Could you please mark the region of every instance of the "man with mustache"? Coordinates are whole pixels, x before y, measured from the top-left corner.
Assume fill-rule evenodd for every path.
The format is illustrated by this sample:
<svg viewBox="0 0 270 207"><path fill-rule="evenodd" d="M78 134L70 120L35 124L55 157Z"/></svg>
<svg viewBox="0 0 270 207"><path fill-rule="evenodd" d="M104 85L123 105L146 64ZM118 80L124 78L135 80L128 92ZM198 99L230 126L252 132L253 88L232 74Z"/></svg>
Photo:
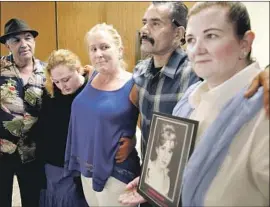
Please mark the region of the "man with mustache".
<svg viewBox="0 0 270 207"><path fill-rule="evenodd" d="M149 133L150 123L153 111L156 111L171 114L174 107L177 102L188 87L199 80L188 64L189 62L186 53L182 50L181 45L185 43L184 36L186 24L186 17L188 10L186 6L180 2L153 2L148 8L142 20L143 26L140 31L141 37L141 51L152 56L152 57L142 61L136 65L133 76L137 86L139 97L139 103L141 119L142 141L141 150L142 148L142 157L144 157L148 137Z"/></svg>
<svg viewBox="0 0 270 207"><path fill-rule="evenodd" d="M185 43L185 32L188 9L182 2L153 2L146 11L142 20L143 26L140 31L141 37L141 51L152 57L139 62L135 67L133 77L137 86L139 98L139 104L141 123L141 129L142 133L141 142L142 159L143 161L148 140L151 118L154 111L168 114L172 114L172 110L176 104L188 87L199 80L199 79L192 70L189 63L186 52L180 47ZM256 92L260 82L264 87L264 103L267 114L269 114L269 69L259 74L253 83L251 89L247 92L246 97L250 96ZM139 179L137 178L127 185L127 189L133 193L129 194L124 194L118 199L122 204L131 205L137 205L139 202L141 206L149 206L141 196L136 191Z"/></svg>
<svg viewBox="0 0 270 207"><path fill-rule="evenodd" d="M42 185L43 177L41 165L35 159L35 151L36 143L25 135L36 121L41 104L42 89L44 85L45 78L43 70L45 66L40 60L34 58L35 46L35 39L38 35L38 32L30 28L24 20L16 19L10 19L5 25L4 35L0 36L0 42L5 45L12 55L1 58L0 73L0 84L1 90L0 103L1 103L0 114L0 203L1 207L10 207L12 200L13 177L16 173L20 189L22 206L29 207L35 207L39 206L39 193Z"/></svg>
<svg viewBox="0 0 270 207"><path fill-rule="evenodd" d="M186 23L186 18L188 10L185 4L181 2L153 2L146 11L142 20L143 25L140 31L141 43L141 51L151 56L152 57L139 62L135 67L133 76L138 90L142 137L141 138L141 151L142 161L144 157L148 140L151 118L154 111L168 114L172 114L172 110L176 104L188 87L199 80L189 65L189 62L186 54L180 46L186 43L184 38ZM150 203L145 203L141 206L150 206Z"/></svg>

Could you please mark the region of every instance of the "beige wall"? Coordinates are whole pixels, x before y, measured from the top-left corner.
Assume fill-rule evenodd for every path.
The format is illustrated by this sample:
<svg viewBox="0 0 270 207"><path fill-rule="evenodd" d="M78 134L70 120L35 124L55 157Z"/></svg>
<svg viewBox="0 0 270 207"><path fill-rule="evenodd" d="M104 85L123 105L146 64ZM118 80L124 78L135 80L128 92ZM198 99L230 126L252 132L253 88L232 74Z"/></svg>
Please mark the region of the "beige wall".
<svg viewBox="0 0 270 207"><path fill-rule="evenodd" d="M252 52L252 56L256 58L256 59L263 68L269 64L269 2L244 2L248 10L251 20L251 27L252 29L255 33L255 39L253 43Z"/></svg>
<svg viewBox="0 0 270 207"><path fill-rule="evenodd" d="M135 64L135 31L140 28L142 16L149 3L147 2L58 2L57 4L58 30L59 48L68 48L78 54L84 64L89 63L88 57L84 41L84 37L87 31L96 24L104 22L111 24L116 28L122 37L125 51L125 59L129 66L129 72Z"/></svg>
<svg viewBox="0 0 270 207"><path fill-rule="evenodd" d="M87 31L95 24L105 22L114 26L120 34L123 40L125 52L125 56L124 57L129 66L128 70L131 72L135 64L136 31L140 30L141 24L141 20L145 11L149 4L149 2L21 2L0 2L1 32L3 35L4 24L11 18L15 17L23 19L33 28L37 30L40 34L36 39L36 57L46 62L46 60L52 50L63 48L69 49L74 52L80 57L83 64L89 64L88 56L84 42L84 37ZM9 53L2 44L1 47L1 55L6 55ZM192 6L195 2L186 2L188 7Z"/></svg>

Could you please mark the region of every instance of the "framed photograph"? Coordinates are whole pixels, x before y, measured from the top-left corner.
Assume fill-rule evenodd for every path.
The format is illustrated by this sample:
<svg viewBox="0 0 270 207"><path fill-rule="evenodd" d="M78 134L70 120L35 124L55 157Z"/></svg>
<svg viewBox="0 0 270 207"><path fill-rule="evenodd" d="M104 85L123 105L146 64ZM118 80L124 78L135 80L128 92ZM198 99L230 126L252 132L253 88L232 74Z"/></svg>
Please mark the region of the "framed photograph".
<svg viewBox="0 0 270 207"><path fill-rule="evenodd" d="M180 203L182 184L182 180L184 169L191 154L194 146L198 127L198 121L177 117L170 115L154 112L152 118L148 143L138 188L138 193L155 206L165 207L170 206L178 207Z"/></svg>

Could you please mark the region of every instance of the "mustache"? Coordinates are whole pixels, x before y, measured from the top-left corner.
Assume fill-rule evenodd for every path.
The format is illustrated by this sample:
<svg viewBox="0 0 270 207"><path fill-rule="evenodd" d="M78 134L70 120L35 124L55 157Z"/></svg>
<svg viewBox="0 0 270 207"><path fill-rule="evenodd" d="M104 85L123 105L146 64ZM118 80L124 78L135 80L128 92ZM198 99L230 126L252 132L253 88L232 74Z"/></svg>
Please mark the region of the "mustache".
<svg viewBox="0 0 270 207"><path fill-rule="evenodd" d="M141 44L143 39L144 40L149 41L153 46L155 44L155 40L152 38L146 35L142 35L140 38L140 42Z"/></svg>

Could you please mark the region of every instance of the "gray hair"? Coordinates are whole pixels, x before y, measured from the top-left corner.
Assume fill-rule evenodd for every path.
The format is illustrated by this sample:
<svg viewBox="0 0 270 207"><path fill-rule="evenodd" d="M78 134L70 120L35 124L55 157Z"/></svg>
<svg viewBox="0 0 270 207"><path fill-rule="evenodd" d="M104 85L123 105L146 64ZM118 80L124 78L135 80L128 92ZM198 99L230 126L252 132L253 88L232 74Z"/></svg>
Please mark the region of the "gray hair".
<svg viewBox="0 0 270 207"><path fill-rule="evenodd" d="M170 6L171 11L169 15L169 17L171 20L171 21L175 20L179 25L184 27L186 30L187 22L188 9L187 7L184 3L177 1L178 2L170 1L154 1L153 4L155 6L164 5L168 5L169 8ZM181 44L184 45L186 43L185 38L182 38L181 40ZM176 26L175 24L172 25Z"/></svg>

